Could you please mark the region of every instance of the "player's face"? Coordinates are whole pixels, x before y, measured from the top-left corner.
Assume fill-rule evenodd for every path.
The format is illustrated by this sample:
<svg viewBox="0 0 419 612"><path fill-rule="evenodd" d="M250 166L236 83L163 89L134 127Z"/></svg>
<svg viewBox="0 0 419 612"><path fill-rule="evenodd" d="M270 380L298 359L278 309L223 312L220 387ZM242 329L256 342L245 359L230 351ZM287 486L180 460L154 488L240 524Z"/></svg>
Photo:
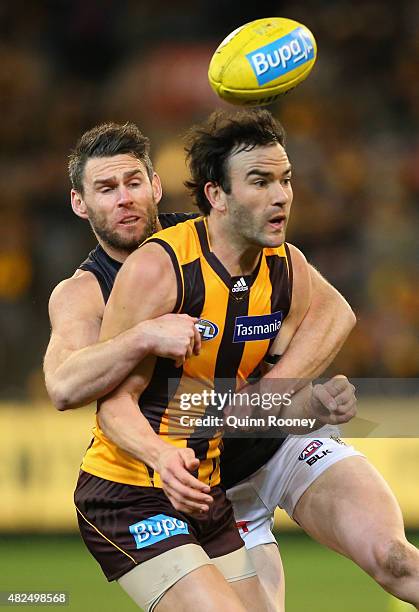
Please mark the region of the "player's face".
<svg viewBox="0 0 419 612"><path fill-rule="evenodd" d="M84 201L87 211L87 216L98 238L113 248L127 252L132 252L146 238L156 230L157 216L157 203L160 198L159 183L156 177L150 182L145 166L141 161L129 154L120 154L112 157L88 159L85 167L83 184L84 188Z"/></svg>
<svg viewBox="0 0 419 612"><path fill-rule="evenodd" d="M232 154L228 162L231 182L231 194L225 194L227 206L227 212L232 229L236 235L241 236L250 244L265 247L275 247L281 245L285 240L285 234L291 207L293 195L291 184L291 166L284 148L279 143L267 146L258 146L251 150Z"/></svg>

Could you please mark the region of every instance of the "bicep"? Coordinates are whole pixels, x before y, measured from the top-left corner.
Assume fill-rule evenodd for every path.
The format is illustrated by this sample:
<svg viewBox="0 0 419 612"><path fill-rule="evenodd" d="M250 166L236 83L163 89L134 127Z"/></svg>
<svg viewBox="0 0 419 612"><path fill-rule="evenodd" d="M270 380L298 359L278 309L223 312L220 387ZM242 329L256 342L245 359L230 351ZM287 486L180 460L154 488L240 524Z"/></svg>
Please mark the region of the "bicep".
<svg viewBox="0 0 419 612"><path fill-rule="evenodd" d="M122 266L105 309L101 331L101 339L111 338L145 320L154 318L172 312L176 303L178 289L176 275L169 256L159 245L151 243L145 245L131 255Z"/></svg>
<svg viewBox="0 0 419 612"><path fill-rule="evenodd" d="M75 279L68 279L55 288L51 296L49 304L49 313L51 325L51 334L44 361L44 367L46 372L57 367L74 352L97 342L99 337L102 313L104 307L100 292L93 283Z"/></svg>
<svg viewBox="0 0 419 612"><path fill-rule="evenodd" d="M120 271L105 310L101 332L101 339L111 338L145 320L154 318L172 312L176 304L178 291L176 275L170 259L166 252L158 245L152 243L145 245L131 255L122 267ZM143 360L130 375L107 399L103 406L109 406L109 400L128 393L135 401L147 385L154 369L156 358L150 355Z"/></svg>

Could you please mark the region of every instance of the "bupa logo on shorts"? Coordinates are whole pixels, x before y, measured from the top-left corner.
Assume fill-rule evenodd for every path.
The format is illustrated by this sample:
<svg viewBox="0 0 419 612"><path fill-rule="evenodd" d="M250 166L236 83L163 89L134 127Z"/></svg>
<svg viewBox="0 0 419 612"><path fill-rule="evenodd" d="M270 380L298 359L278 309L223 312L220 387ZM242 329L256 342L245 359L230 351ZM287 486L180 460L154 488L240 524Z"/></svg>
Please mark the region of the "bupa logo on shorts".
<svg viewBox="0 0 419 612"><path fill-rule="evenodd" d="M312 440L304 449L298 457L299 461L303 461L305 460L315 453L315 451L323 445L322 441L315 439L317 440Z"/></svg>
<svg viewBox="0 0 419 612"><path fill-rule="evenodd" d="M202 340L209 340L215 338L218 334L219 330L216 324L208 320L200 319L195 325L201 335Z"/></svg>
<svg viewBox="0 0 419 612"><path fill-rule="evenodd" d="M173 536L181 534L189 534L187 523L179 519L162 514L159 514L129 526L129 531L134 537L137 549L146 547Z"/></svg>
<svg viewBox="0 0 419 612"><path fill-rule="evenodd" d="M265 315L247 316L241 316L236 318L235 323L233 342L236 343L240 342L262 340L274 338L279 331L282 323L283 315L282 311L278 311L273 313Z"/></svg>
<svg viewBox="0 0 419 612"><path fill-rule="evenodd" d="M296 28L296 29L275 41L257 49L246 55L246 57L250 63L257 79L259 85L263 85L280 77L308 62L314 58L314 48L310 38L303 28Z"/></svg>

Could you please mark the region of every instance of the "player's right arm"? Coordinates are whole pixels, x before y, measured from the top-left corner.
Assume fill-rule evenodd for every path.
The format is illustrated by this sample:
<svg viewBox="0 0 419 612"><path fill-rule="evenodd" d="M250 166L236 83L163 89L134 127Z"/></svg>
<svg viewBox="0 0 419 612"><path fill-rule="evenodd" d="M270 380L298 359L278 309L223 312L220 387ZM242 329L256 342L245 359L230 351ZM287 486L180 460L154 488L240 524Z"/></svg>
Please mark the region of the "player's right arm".
<svg viewBox="0 0 419 612"><path fill-rule="evenodd" d="M171 358L180 364L190 351L189 337L194 321L186 315L168 315L152 320L142 322L108 341L100 342L99 337L103 314L105 306L99 285L94 275L89 272L78 271L75 276L62 282L54 289L49 302L49 310L51 325L51 336L44 360L44 368L46 387L53 403L60 411L85 405L107 394L126 378L138 362L150 354ZM196 338L195 351L199 350L199 338Z"/></svg>
<svg viewBox="0 0 419 612"><path fill-rule="evenodd" d="M103 433L118 447L155 470L161 477L163 489L175 508L185 512L207 511L213 500L209 495L210 487L201 482L190 473L198 468L199 462L191 448L177 448L155 433L147 419L143 415L139 406L139 398L148 385L154 370L155 359L152 355L141 361L124 382L99 402L98 421ZM149 242L131 255L121 268L105 310L101 332L101 340L106 341L121 334L148 319L161 316L174 310L178 296L178 286L175 272L169 256L160 246ZM189 338L192 350L197 337L195 327Z"/></svg>

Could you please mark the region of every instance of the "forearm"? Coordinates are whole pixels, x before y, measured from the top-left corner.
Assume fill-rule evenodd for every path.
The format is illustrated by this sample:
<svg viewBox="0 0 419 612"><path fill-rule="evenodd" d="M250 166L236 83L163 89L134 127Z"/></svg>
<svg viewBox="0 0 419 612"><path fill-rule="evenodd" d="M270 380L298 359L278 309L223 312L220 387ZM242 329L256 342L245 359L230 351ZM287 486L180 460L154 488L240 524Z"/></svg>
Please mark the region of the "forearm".
<svg viewBox="0 0 419 612"><path fill-rule="evenodd" d="M153 430L151 426L130 394L124 395L115 395L102 401L98 415L98 419L100 427L104 433L113 443L136 459L141 461L156 471L159 457L170 445L162 440Z"/></svg>
<svg viewBox="0 0 419 612"><path fill-rule="evenodd" d="M293 427L284 428L284 433L299 435L307 434L321 427L322 425L311 413L310 409L312 393L312 384L307 384L292 395L289 401L283 402L280 412L280 418L286 420L296 420L297 424Z"/></svg>
<svg viewBox="0 0 419 612"><path fill-rule="evenodd" d="M141 334L141 329L134 328L122 333L113 339L91 345L71 353L56 369L53 373L46 376L46 383L49 394L55 406L60 410L80 407L96 400L115 389L129 374L137 364L149 354L150 348L147 336Z"/></svg>

